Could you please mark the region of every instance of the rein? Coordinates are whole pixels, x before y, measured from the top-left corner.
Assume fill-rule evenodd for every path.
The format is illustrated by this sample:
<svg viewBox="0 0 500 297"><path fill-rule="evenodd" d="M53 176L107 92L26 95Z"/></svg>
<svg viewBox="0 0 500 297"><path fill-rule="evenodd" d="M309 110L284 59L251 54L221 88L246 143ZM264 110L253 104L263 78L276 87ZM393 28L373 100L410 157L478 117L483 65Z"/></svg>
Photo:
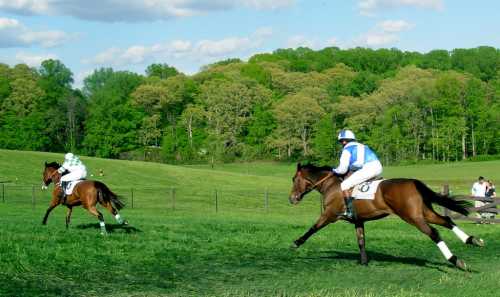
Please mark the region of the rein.
<svg viewBox="0 0 500 297"><path fill-rule="evenodd" d="M306 179L306 180L312 184L312 186L311 190L314 189L333 175L330 171L328 174L315 183L312 183L310 180Z"/></svg>
<svg viewBox="0 0 500 297"><path fill-rule="evenodd" d="M56 175L58 172L57 168L56 170L49 175L49 179L52 179L55 175L56 177ZM55 181L54 182L55 184Z"/></svg>

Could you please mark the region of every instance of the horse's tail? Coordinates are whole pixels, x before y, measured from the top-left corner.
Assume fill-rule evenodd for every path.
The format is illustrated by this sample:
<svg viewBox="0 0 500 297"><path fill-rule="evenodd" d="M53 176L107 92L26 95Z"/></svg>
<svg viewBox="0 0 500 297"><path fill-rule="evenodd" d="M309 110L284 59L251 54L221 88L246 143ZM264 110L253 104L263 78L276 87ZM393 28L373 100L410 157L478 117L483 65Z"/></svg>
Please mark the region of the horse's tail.
<svg viewBox="0 0 500 297"><path fill-rule="evenodd" d="M469 214L469 210L466 208L471 206L471 202L464 200L455 200L451 197L449 195L445 195L435 192L424 184L424 183L418 180L415 180L415 185L417 189L423 198L424 202L427 206L431 208L431 203L436 203L439 205L466 216Z"/></svg>
<svg viewBox="0 0 500 297"><path fill-rule="evenodd" d="M108 188L104 183L97 181L96 180L95 185L98 191L98 197L99 201L104 202L111 202L115 208L119 210L123 208L126 204L119 198L121 197L117 195Z"/></svg>

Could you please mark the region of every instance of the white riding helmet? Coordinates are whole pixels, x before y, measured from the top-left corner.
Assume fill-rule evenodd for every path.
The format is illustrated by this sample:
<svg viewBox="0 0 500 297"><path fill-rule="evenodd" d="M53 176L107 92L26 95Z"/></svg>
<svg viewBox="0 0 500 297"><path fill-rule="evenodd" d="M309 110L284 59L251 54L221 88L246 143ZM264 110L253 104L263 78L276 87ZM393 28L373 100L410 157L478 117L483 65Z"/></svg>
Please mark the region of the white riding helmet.
<svg viewBox="0 0 500 297"><path fill-rule="evenodd" d="M72 160L70 159L74 158L74 154L72 153L66 153L65 156L66 161L67 160Z"/></svg>
<svg viewBox="0 0 500 297"><path fill-rule="evenodd" d="M338 135L338 140L356 140L354 133L350 130L346 129L345 130L341 130L339 134Z"/></svg>

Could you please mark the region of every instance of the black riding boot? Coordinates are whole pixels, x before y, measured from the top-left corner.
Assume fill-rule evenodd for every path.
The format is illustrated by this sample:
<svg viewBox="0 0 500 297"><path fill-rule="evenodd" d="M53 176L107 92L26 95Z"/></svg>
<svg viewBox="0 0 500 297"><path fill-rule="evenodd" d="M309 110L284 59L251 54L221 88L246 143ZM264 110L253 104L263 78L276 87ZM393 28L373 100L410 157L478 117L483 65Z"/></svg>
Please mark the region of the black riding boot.
<svg viewBox="0 0 500 297"><path fill-rule="evenodd" d="M353 206L353 202L354 198L351 195L351 191L349 190L344 190L343 192L345 205L346 207L344 213L341 214L341 216L343 216L347 218L348 219L355 219L356 215L355 216L355 211Z"/></svg>
<svg viewBox="0 0 500 297"><path fill-rule="evenodd" d="M66 193L66 189L68 182L61 182L60 188L61 186L60 200L62 204L65 204L66 202L66 197L67 199Z"/></svg>

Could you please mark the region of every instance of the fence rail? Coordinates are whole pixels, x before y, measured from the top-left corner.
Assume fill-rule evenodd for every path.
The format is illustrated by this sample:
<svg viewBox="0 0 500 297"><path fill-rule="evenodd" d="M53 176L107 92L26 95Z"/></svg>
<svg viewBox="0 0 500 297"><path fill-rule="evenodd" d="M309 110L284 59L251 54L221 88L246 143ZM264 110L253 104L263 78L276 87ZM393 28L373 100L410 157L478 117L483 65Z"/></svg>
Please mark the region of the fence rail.
<svg viewBox="0 0 500 297"><path fill-rule="evenodd" d="M222 187L218 188L158 187L113 187L112 189L126 204L128 209L152 209L176 211L188 210L200 210L214 213L236 211L251 211L267 213L275 211L289 210L292 208L288 201L288 192L276 190L272 191L268 188L235 190ZM0 184L0 204L13 205L23 205L34 210L38 208L46 209L52 196L52 190L42 190L40 186L36 185ZM303 210L317 209L320 200L320 212L323 208L322 200L314 197L320 195L314 194L309 199L305 199L302 203L305 207L301 206L298 211Z"/></svg>
<svg viewBox="0 0 500 297"><path fill-rule="evenodd" d="M324 211L324 202L321 196L317 194L313 194L302 202L301 208L292 208L288 202L288 192L276 190L272 191L267 188L254 190L246 189L238 190L223 188L217 188L157 187L113 187L113 191L123 199L129 209L152 209L178 211L200 210L206 212L252 211L268 213L274 211L281 211L294 212L304 210L311 214L311 209L317 209L319 203L319 214ZM46 208L51 198L51 190L43 190L37 185L24 185L0 183L0 198L1 204L10 204L23 205L34 210L38 208ZM471 201L478 201L486 204L468 208L469 211L479 217L467 217L444 208L444 214L454 219L479 222L483 221L495 223L500 223L500 219L495 218L500 212L497 207L500 203L500 198L494 198L462 196ZM449 185L443 185L442 194L450 194ZM479 216L484 213L490 213L494 218L484 218Z"/></svg>
<svg viewBox="0 0 500 297"><path fill-rule="evenodd" d="M468 217L461 214L456 213L444 207L444 214L454 219L471 221L479 223L485 222L488 223L500 223L500 219L494 217L500 213L500 210L496 208L500 203L500 198L494 197L483 197L465 196L461 196L467 200L477 202L482 202L476 206L467 208L472 214L476 213L476 217ZM450 194L449 185L443 185L442 192L443 194L448 195ZM490 217L484 217L485 213Z"/></svg>

